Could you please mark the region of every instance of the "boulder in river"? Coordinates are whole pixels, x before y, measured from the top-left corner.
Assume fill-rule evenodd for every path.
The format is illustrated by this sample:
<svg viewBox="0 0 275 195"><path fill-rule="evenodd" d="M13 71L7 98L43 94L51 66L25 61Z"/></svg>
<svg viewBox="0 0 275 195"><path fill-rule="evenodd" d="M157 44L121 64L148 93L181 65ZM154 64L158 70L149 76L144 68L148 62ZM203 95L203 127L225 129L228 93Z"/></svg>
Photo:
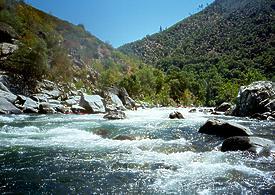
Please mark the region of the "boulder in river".
<svg viewBox="0 0 275 195"><path fill-rule="evenodd" d="M114 120L124 119L126 118L126 114L124 112L115 110L116 111L109 111L104 117L105 119Z"/></svg>
<svg viewBox="0 0 275 195"><path fill-rule="evenodd" d="M86 112L89 113L93 114L96 113L104 113L106 112L102 97L98 95L90 95L82 94L81 97L79 105L80 106L84 108L85 108Z"/></svg>
<svg viewBox="0 0 275 195"><path fill-rule="evenodd" d="M239 116L243 117L245 116L249 116L249 117L257 113L271 112L274 111L275 107L275 82L267 81L259 81L251 84L247 86L242 86L239 91L239 93L237 99L237 103L235 109L234 109L232 114L235 116Z"/></svg>
<svg viewBox="0 0 275 195"><path fill-rule="evenodd" d="M274 142L270 140L262 138L256 137L238 136L234 136L236 137L231 137L226 139L223 143L221 149L221 151L225 152L228 151L247 151L252 152L258 154L268 155L270 152L270 148L273 147L274 147Z"/></svg>
<svg viewBox="0 0 275 195"><path fill-rule="evenodd" d="M22 105L24 111L24 113L26 109L29 114L29 110L32 114L32 111L36 112L38 112L34 110L37 110L39 106L37 102L28 97L26 97L22 95L18 95L17 98L16 102L20 105Z"/></svg>
<svg viewBox="0 0 275 195"><path fill-rule="evenodd" d="M98 129L93 133L96 135L98 135L102 137L103 138L107 138L109 136L110 132L108 129Z"/></svg>
<svg viewBox="0 0 275 195"><path fill-rule="evenodd" d="M170 112L169 117L171 119L184 119L184 117L180 112L176 111L175 111L171 113Z"/></svg>
<svg viewBox="0 0 275 195"><path fill-rule="evenodd" d="M197 109L195 108L192 109L191 110L190 108L189 113L193 113L197 112Z"/></svg>
<svg viewBox="0 0 275 195"><path fill-rule="evenodd" d="M48 103L44 102L40 104L39 107L39 113L42 114L52 114L56 113L56 112L52 105Z"/></svg>
<svg viewBox="0 0 275 195"><path fill-rule="evenodd" d="M113 87L108 89L108 92L118 96L118 97L122 102L125 107L129 109L136 109L137 105L137 104L129 95L125 88L124 88Z"/></svg>
<svg viewBox="0 0 275 195"><path fill-rule="evenodd" d="M225 102L215 108L215 111L218 112L225 112L231 109L232 108L232 104L227 102Z"/></svg>
<svg viewBox="0 0 275 195"><path fill-rule="evenodd" d="M114 94L111 92L108 93L108 98L107 98L109 101L108 100L109 104L108 108L111 110L117 109L120 110L126 110L126 109L123 104L119 97L117 96L119 95Z"/></svg>
<svg viewBox="0 0 275 195"><path fill-rule="evenodd" d="M133 141L131 140L136 140L135 137L130 136L126 135L119 135L117 136L116 136L112 139L115 140L122 140L120 141L128 140Z"/></svg>
<svg viewBox="0 0 275 195"><path fill-rule="evenodd" d="M22 112L21 110L17 108L9 101L6 98L0 97L0 110L2 114L21 114Z"/></svg>
<svg viewBox="0 0 275 195"><path fill-rule="evenodd" d="M214 135L227 138L229 137L238 136L248 136L252 135L252 132L247 128L241 125L234 123L224 121L216 119L210 119L199 129L199 133L209 134L210 135Z"/></svg>

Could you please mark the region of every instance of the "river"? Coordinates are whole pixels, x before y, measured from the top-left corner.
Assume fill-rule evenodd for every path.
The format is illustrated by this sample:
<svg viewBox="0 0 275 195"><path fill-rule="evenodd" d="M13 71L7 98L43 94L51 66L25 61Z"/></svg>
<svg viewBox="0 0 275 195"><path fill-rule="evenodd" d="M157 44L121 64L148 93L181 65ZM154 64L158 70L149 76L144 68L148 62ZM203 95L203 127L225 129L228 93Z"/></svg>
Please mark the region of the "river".
<svg viewBox="0 0 275 195"><path fill-rule="evenodd" d="M158 194L271 194L271 188L275 182L275 161L274 156L258 156L244 152L231 152L223 153L218 150L223 140L217 137L198 133L198 129L210 118L215 117L208 114L200 113L188 113L188 109L161 108L132 111L126 111L127 120L110 121L103 119L103 114L91 115L0 115L0 193L5 194L21 193L26 194ZM220 116L221 118L247 126L256 134L266 137L274 141L275 122L261 121L239 118ZM186 119L182 120L170 120L167 115L175 110L182 112ZM113 140L118 135L134 136L136 140Z"/></svg>

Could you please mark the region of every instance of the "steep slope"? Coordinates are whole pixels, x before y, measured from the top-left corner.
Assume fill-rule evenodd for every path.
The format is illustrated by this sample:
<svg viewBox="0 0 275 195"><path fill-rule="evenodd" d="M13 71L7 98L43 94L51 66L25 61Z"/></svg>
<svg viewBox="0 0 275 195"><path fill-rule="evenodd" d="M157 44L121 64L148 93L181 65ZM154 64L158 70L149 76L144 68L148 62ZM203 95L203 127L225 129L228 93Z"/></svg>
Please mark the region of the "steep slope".
<svg viewBox="0 0 275 195"><path fill-rule="evenodd" d="M91 90L101 85L112 85L118 77L122 76L131 72L137 65L137 61L130 58L119 52L86 31L83 25L75 25L52 16L34 8L18 0L0 0L0 33L1 37L0 42L0 61L1 63L0 70L10 75L14 82L18 84L17 90L22 90L23 93L33 89L37 80L48 78L54 81L69 83L73 83L78 88L84 87ZM112 72L116 78L105 79L107 74L106 71ZM100 79L100 75L105 75L105 78Z"/></svg>
<svg viewBox="0 0 275 195"><path fill-rule="evenodd" d="M275 67L275 51L274 47L275 43L275 16L274 14L275 4L274 0L217 0L199 13L187 18L168 29L164 31L145 38L139 41L127 44L118 49L124 53L140 57L145 62L157 65L165 70L174 65L180 68L185 68L189 66L202 68L199 64L203 64L209 68L208 64L216 64L225 62L229 65L229 69L240 68L241 71L245 65L259 70L269 78L274 77ZM241 65L236 67L236 61ZM227 59L230 59L230 64Z"/></svg>

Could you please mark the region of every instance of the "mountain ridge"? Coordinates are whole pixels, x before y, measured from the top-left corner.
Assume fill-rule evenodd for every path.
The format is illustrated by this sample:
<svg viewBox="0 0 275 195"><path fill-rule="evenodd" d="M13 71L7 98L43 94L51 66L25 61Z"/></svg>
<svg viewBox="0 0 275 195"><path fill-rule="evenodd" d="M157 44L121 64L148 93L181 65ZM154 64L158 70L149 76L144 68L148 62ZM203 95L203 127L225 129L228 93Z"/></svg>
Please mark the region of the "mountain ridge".
<svg viewBox="0 0 275 195"><path fill-rule="evenodd" d="M157 65L160 61L166 57L171 57L178 56L182 58L191 58L210 55L215 56L233 53L240 58L255 58L245 54L250 53L264 52L270 49L274 50L274 33L275 29L274 24L274 2L270 0L252 0L254 1L243 0L239 1L217 0L202 11L181 21L164 31L144 38L141 40L127 44L118 49L126 54L136 56L140 58L145 62ZM238 56L238 50L247 50ZM247 48L251 45L260 48ZM264 70L267 75L270 69Z"/></svg>

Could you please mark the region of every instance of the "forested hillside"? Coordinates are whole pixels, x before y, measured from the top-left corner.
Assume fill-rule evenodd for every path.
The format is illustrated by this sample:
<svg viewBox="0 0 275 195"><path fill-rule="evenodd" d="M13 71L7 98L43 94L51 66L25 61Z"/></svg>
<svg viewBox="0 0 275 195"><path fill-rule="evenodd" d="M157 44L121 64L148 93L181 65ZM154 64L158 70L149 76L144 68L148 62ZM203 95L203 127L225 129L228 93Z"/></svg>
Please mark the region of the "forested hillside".
<svg viewBox="0 0 275 195"><path fill-rule="evenodd" d="M0 70L8 74L14 83L18 85L16 90L22 93L27 93L35 87L36 81L45 78L58 82L74 84L78 89L84 88L88 91L92 92L95 88L113 85L124 75L129 74L137 68L138 62L115 50L110 45L103 42L85 30L84 26L80 24L76 26L68 22L59 19L36 9L26 4L22 1L14 0L0 0L0 18L1 52L0 61L1 63Z"/></svg>
<svg viewBox="0 0 275 195"><path fill-rule="evenodd" d="M126 54L138 57L147 63L152 64L164 71L171 79L167 80L171 89L170 96L179 102L184 101L183 94L189 94L189 96L194 96L194 102L210 105L214 105L226 101L233 101L240 85L244 85L256 80L275 79L274 75L275 69L275 38L274 34L275 30L275 4L274 0L217 0L202 11L179 22L166 30L151 36L146 36L143 40L124 45L118 49Z"/></svg>
<svg viewBox="0 0 275 195"><path fill-rule="evenodd" d="M159 33L146 37L139 41L125 45L117 50L87 32L82 24L74 25L38 10L19 0L0 0L0 74L8 75L14 85L15 93L26 94L35 89L37 81L47 79L74 87L88 93L95 93L100 89L112 86L118 86L125 87L131 97L136 99L163 105L192 105L190 104L213 106L226 101L234 101L240 86L259 80L274 79L275 65L274 32L275 28L274 15L275 3L271 0L217 0L199 13L192 16Z"/></svg>

